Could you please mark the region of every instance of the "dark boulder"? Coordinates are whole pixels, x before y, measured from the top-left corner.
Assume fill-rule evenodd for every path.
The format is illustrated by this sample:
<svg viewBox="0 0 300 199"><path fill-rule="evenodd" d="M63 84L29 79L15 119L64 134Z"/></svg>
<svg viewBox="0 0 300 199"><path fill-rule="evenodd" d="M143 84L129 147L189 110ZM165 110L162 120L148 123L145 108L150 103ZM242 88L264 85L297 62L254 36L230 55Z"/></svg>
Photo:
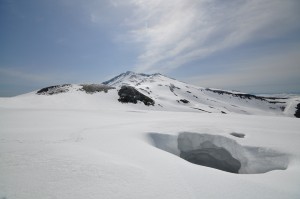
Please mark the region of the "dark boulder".
<svg viewBox="0 0 300 199"><path fill-rule="evenodd" d="M122 86L120 90L118 92L119 97L118 101L124 103L132 103L136 104L139 101L143 102L146 106L153 105L155 104L155 101L143 94L138 91L133 87L129 86Z"/></svg>
<svg viewBox="0 0 300 199"><path fill-rule="evenodd" d="M185 99L180 99L181 102L186 104L190 102L189 101Z"/></svg>
<svg viewBox="0 0 300 199"><path fill-rule="evenodd" d="M231 134L230 132L230 135L240 138L244 138L245 136L245 134L241 133L232 132Z"/></svg>

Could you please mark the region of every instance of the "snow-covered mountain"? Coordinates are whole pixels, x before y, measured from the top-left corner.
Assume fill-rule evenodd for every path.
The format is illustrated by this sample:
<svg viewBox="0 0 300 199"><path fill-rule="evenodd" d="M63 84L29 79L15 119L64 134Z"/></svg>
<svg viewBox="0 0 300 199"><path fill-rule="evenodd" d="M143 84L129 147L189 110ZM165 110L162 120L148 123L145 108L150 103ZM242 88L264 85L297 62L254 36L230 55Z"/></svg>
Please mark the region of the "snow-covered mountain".
<svg viewBox="0 0 300 199"><path fill-rule="evenodd" d="M299 96L294 98L272 97L263 97L239 92L227 91L216 89L212 89L194 86L162 75L158 73L150 75L144 74L139 74L129 71L102 83L119 89L123 86L132 86L142 93L148 96L154 100L158 106L164 107L168 110L174 110L178 109L187 111L194 110L210 113L225 113L260 114L292 115L295 113L297 104L300 100Z"/></svg>
<svg viewBox="0 0 300 199"><path fill-rule="evenodd" d="M43 104L47 105L47 102L38 100L39 98L47 101L43 96L50 96L58 101L62 107L79 108L78 105L85 106L92 103L88 102L98 100L98 104L94 102L90 109L105 106L120 108L120 101L125 106L133 106L127 102L135 104L135 108L141 109L165 111L177 111L207 113L215 113L230 114L234 113L245 114L268 115L284 115L293 117L297 115L297 106L300 102L300 96L286 97L264 97L245 93L221 90L219 89L205 88L192 85L170 78L158 73L150 75L128 71L100 84L66 84L44 88L38 91L23 95L26 98L34 97L36 102L34 105ZM51 100L51 103L55 103L55 100Z"/></svg>
<svg viewBox="0 0 300 199"><path fill-rule="evenodd" d="M114 199L125 198L136 199L145 198L150 199L213 198L217 199L230 198L236 199L269 198L275 199L288 198L299 199L300 195L299 187L300 181L300 124L297 118L281 116L300 114L299 96L265 97L216 89L208 89L187 84L159 74L148 75L127 72L101 84L67 84L47 87L30 93L14 97L0 99L0 199L20 198L25 199L56 198L72 199L93 198L105 198Z"/></svg>

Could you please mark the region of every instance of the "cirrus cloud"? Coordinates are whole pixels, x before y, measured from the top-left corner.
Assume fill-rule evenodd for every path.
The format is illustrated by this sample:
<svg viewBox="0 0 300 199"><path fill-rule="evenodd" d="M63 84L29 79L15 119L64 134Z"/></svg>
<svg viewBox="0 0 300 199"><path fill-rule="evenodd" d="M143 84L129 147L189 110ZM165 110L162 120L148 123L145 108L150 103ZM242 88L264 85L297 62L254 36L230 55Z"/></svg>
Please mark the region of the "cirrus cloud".
<svg viewBox="0 0 300 199"><path fill-rule="evenodd" d="M175 69L195 60L200 60L217 52L251 42L269 39L277 38L286 33L300 27L297 20L300 16L298 11L299 1L295 0L245 0L231 1L209 0L153 0L149 1L145 0L129 0L122 3L132 6L133 10L133 14L124 20L125 25L129 27L128 35L132 41L139 45L142 49L138 58L136 68L137 71L150 72L158 71L165 72Z"/></svg>

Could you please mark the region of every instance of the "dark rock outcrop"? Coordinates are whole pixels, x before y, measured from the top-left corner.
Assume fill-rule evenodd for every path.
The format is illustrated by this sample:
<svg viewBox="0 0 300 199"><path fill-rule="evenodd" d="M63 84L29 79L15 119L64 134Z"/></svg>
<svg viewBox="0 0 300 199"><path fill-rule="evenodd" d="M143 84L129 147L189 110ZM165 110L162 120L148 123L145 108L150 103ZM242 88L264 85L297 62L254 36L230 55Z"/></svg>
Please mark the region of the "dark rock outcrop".
<svg viewBox="0 0 300 199"><path fill-rule="evenodd" d="M258 96L250 94L238 93L234 93L226 91L213 89L206 88L205 90L208 91L219 94L220 95L229 95L234 97L238 97L242 99L250 99L248 100L254 99L258 100L265 101L272 104L282 103L286 103L285 102L275 101L268 101L271 100L279 100L286 99L288 98L271 97L266 97Z"/></svg>
<svg viewBox="0 0 300 199"><path fill-rule="evenodd" d="M195 108L191 107L191 108L205 112L209 113L213 113L199 108Z"/></svg>
<svg viewBox="0 0 300 199"><path fill-rule="evenodd" d="M51 95L55 94L64 93L70 90L68 88L72 85L70 84L62 84L64 85L59 85L51 86L43 88L38 91L37 92L38 95Z"/></svg>
<svg viewBox="0 0 300 199"><path fill-rule="evenodd" d="M242 133L238 133L234 132L232 133L230 133L230 135L240 138L244 138L245 136L246 135Z"/></svg>
<svg viewBox="0 0 300 199"><path fill-rule="evenodd" d="M296 111L294 115L295 117L300 118L300 104L299 102L296 108Z"/></svg>
<svg viewBox="0 0 300 199"><path fill-rule="evenodd" d="M132 103L136 104L139 101L143 102L144 104L148 106L156 104L155 103L155 101L143 94L138 91L133 87L129 86L122 86L120 90L118 92L119 97L118 101L124 103Z"/></svg>
<svg viewBox="0 0 300 199"><path fill-rule="evenodd" d="M189 101L185 99L180 99L181 102L186 104L190 102Z"/></svg>

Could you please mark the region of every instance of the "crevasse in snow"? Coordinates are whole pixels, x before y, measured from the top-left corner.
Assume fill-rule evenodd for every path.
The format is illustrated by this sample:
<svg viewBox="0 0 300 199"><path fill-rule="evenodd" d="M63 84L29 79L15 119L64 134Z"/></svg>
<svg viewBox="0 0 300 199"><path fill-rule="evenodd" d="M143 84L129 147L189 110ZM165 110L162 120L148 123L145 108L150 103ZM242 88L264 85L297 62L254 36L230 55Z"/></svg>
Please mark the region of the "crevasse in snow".
<svg viewBox="0 0 300 199"><path fill-rule="evenodd" d="M234 140L220 135L202 134L187 132L183 132L176 136L154 133L149 134L153 141L154 145L158 148L176 155L192 163L217 169L233 173L246 174L255 174L268 172L274 170L285 170L288 166L288 155L268 148L258 147L243 146Z"/></svg>

